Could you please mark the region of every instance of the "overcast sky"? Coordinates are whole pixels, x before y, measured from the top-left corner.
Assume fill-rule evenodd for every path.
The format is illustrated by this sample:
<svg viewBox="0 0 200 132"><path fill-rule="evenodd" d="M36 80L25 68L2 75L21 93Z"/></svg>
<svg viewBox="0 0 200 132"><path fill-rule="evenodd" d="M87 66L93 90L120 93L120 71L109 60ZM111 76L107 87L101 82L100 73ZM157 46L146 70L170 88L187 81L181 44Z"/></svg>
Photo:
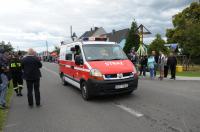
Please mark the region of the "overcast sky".
<svg viewBox="0 0 200 132"><path fill-rule="evenodd" d="M142 24L146 26L153 34L149 36L146 36L145 42L147 43L152 40L152 36L159 32L164 38L166 28L171 28L172 26L171 19L173 15L179 12L184 8L190 4L193 0L0 0L0 41L3 40L7 42L10 41L15 49L25 50L30 47L34 48L35 50L40 51L45 50L45 42L47 39L50 49L52 49L54 45L58 45L62 40L69 40L70 33L69 29L71 24L73 25L73 29L77 34L79 36L87 30L90 30L91 27L103 27L107 32L111 32L112 29L119 30L125 28L130 28L131 22L135 19L138 24Z"/></svg>

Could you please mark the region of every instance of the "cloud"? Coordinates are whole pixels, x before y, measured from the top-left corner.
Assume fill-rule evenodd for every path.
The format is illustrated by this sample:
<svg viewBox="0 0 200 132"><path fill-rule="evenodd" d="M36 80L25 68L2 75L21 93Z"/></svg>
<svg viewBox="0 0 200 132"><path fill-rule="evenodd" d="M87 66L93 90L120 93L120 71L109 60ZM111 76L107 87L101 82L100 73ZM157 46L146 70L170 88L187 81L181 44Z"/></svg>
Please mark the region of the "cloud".
<svg viewBox="0 0 200 132"><path fill-rule="evenodd" d="M111 32L113 28L117 30L130 27L131 23L134 19L140 24L144 24L152 33L152 35L148 35L146 41L150 42L154 37L155 33L160 33L164 38L166 28L172 27L171 19L173 15L179 12L184 8L190 4L193 0L163 0L159 1L155 0L90 0L58 0L60 1L52 0L19 0L15 1L11 0L0 0L0 39L11 42L15 48L24 49L31 47L35 47L39 51L46 50L45 43L47 39L50 48L55 46L53 45L58 45L60 41L65 40L69 40L70 33L69 29L70 25L73 25L73 29L77 34L79 36L84 32L95 26L104 27L107 32Z"/></svg>

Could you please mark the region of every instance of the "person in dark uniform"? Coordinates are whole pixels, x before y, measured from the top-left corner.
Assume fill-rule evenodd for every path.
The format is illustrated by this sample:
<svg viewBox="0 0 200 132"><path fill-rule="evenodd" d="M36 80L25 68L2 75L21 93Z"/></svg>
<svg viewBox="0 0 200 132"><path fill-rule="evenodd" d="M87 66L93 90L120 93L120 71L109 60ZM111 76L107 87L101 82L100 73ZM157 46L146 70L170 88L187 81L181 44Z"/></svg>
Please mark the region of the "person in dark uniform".
<svg viewBox="0 0 200 132"><path fill-rule="evenodd" d="M42 67L42 63L40 61L36 56L36 54L34 50L33 49L29 49L28 51L28 55L23 58L22 61L23 76L26 81L28 93L27 95L28 97L28 103L31 108L33 105L33 89L34 89L36 105L39 106L40 106L40 91L39 89L40 85L40 81L41 75L40 68Z"/></svg>
<svg viewBox="0 0 200 132"><path fill-rule="evenodd" d="M11 76L13 83L13 88L15 91L17 96L22 96L22 92L21 92L23 87L23 83L22 72L21 62L17 53L15 53L12 58L10 64L10 70Z"/></svg>
<svg viewBox="0 0 200 132"><path fill-rule="evenodd" d="M173 53L170 53L170 56L168 57L167 64L169 67L171 71L171 78L169 79L174 79L175 81L176 76L175 78L176 70L177 60L175 56L174 57Z"/></svg>

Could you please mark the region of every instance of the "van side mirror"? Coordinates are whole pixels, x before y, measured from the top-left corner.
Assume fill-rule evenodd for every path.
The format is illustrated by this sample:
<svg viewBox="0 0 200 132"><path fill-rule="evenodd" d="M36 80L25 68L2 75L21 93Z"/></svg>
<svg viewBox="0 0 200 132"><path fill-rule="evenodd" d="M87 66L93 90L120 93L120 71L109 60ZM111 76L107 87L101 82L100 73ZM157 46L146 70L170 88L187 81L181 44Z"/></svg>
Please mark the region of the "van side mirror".
<svg viewBox="0 0 200 132"><path fill-rule="evenodd" d="M75 58L75 64L78 65L83 65L83 59L80 55L76 55Z"/></svg>
<svg viewBox="0 0 200 132"><path fill-rule="evenodd" d="M79 45L75 45L73 48L72 46L70 50L73 52L78 51L80 49Z"/></svg>
<svg viewBox="0 0 200 132"><path fill-rule="evenodd" d="M77 51L76 50L75 47L71 47L70 51L71 50L73 52Z"/></svg>

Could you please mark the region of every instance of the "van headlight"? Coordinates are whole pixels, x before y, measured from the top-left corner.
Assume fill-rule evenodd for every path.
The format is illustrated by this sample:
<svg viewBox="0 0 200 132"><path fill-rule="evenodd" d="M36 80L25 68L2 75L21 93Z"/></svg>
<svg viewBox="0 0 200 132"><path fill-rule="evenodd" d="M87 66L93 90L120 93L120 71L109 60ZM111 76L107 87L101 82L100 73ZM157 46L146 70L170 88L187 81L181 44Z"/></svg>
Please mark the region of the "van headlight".
<svg viewBox="0 0 200 132"><path fill-rule="evenodd" d="M93 79L100 80L104 80L103 77L102 73L97 69L91 69L90 71L90 75Z"/></svg>
<svg viewBox="0 0 200 132"><path fill-rule="evenodd" d="M91 69L90 71L90 75L93 76L98 77L102 77L103 76L101 72L97 69Z"/></svg>

